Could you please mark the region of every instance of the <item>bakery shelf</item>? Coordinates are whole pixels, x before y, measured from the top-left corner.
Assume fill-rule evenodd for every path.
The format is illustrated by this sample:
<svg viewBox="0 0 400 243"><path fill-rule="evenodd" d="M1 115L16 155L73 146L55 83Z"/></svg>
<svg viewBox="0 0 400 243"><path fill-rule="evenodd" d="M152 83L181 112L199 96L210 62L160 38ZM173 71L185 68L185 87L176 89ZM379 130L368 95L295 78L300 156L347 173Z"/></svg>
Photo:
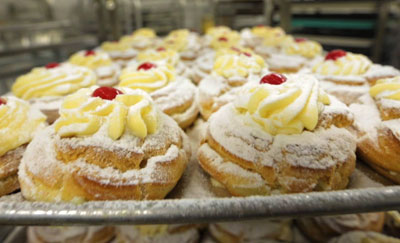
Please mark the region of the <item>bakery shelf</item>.
<svg viewBox="0 0 400 243"><path fill-rule="evenodd" d="M149 201L124 201L90 202L78 205L62 203L47 203L18 201L19 194L3 198L0 203L0 224L29 225L63 225L86 224L90 225L109 224L137 224L182 223L208 222L280 217L296 217L380 211L400 209L400 186L388 186L390 187L357 189L328 192L318 192L286 195L264 196L256 196L244 198L217 198L195 199L172 199Z"/></svg>

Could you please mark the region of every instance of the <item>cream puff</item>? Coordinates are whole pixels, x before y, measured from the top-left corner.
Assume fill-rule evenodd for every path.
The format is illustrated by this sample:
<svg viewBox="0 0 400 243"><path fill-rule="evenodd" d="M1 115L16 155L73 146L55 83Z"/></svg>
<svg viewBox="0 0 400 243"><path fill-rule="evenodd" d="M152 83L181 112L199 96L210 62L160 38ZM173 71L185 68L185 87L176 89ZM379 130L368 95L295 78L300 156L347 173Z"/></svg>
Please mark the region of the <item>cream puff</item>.
<svg viewBox="0 0 400 243"><path fill-rule="evenodd" d="M93 200L131 200L162 199L172 190L182 175L190 156L190 146L186 136L173 119L158 110L148 94L143 91L126 88L117 89L109 87L94 87L82 89L64 99L60 112L60 118L51 126L46 128L39 132L27 147L19 167L19 180L23 197L28 200L53 202L68 201L78 203Z"/></svg>
<svg viewBox="0 0 400 243"><path fill-rule="evenodd" d="M310 218L301 218L297 219L297 224L303 233L314 242L326 242L330 239L352 231L365 231L382 232L385 220L385 214L382 212L373 212L375 213L352 214L345 215L325 216Z"/></svg>
<svg viewBox="0 0 400 243"><path fill-rule="evenodd" d="M400 183L400 158L398 155L400 149L400 76L378 80L375 85L370 88L369 93L359 98L359 104L352 104L350 108L354 114L355 120L354 129L358 139L357 146L358 150L358 154L362 160L366 162L378 172L384 176L392 180L397 183Z"/></svg>
<svg viewBox="0 0 400 243"><path fill-rule="evenodd" d="M208 229L211 235L216 241L221 243L242 242L268 242L276 240L278 242L293 242L293 235L291 227L292 225L292 219L267 219L265 220L257 220L238 222L214 223L209 225Z"/></svg>
<svg viewBox="0 0 400 243"><path fill-rule="evenodd" d="M17 78L11 89L13 95L17 97L28 101L36 108L40 109L47 117L47 122L52 123L59 115L58 110L64 96L72 93L82 88L89 87L96 84L97 78L95 73L88 68L67 63L50 63L43 67L33 68L30 72Z"/></svg>
<svg viewBox="0 0 400 243"><path fill-rule="evenodd" d="M133 48L130 43L118 41L107 41L102 43L100 47L96 49L106 52L107 53L108 53L112 60L120 66L121 68L126 66L128 62L132 60L137 56L138 52L137 50L133 49Z"/></svg>
<svg viewBox="0 0 400 243"><path fill-rule="evenodd" d="M134 226L118 226L116 229L116 236L115 243L129 243L133 242L148 243L179 242L180 243L195 243L199 242L200 236L199 232L196 225L136 225Z"/></svg>
<svg viewBox="0 0 400 243"><path fill-rule="evenodd" d="M130 66L124 69L120 77L119 87L126 87L134 89L140 89L148 92L153 99L156 105L165 113L173 118L178 123L181 128L185 128L191 125L197 117L199 110L195 98L196 92L196 88L189 79L178 76L174 68L170 65L162 63L145 62L138 65Z"/></svg>
<svg viewBox="0 0 400 243"><path fill-rule="evenodd" d="M327 53L324 60L315 64L312 68L312 72L316 74L319 79L321 79L321 85L326 91L335 96L348 105L357 101L357 99L368 92L369 87L368 82L371 84L375 83L377 79L393 77L398 74L398 70L386 66L374 65L366 56L343 51L344 50L334 50L328 53Z"/></svg>
<svg viewBox="0 0 400 243"><path fill-rule="evenodd" d="M264 72L267 72L267 66L262 58L254 53L244 52L239 52L232 54L229 53L217 56L213 66L212 72L199 83L197 96L199 105L200 112L204 119L208 119L210 115L219 109L223 105L232 100L237 89L253 79L259 80L260 75Z"/></svg>
<svg viewBox="0 0 400 243"><path fill-rule="evenodd" d="M190 31L186 29L179 29L170 32L164 39L161 46L165 48L174 50L178 52L182 61L192 61L196 59L200 54L202 50L202 46L201 42L200 37L196 32Z"/></svg>
<svg viewBox="0 0 400 243"><path fill-rule="evenodd" d="M111 226L91 226L87 227L77 226L68 227L64 226L60 227L50 226L31 226L27 228L27 243L55 243L60 242L93 243L106 243L113 239L115 234L115 229Z"/></svg>
<svg viewBox="0 0 400 243"><path fill-rule="evenodd" d="M355 156L356 142L354 137L347 129L353 122L353 118L348 108L342 103L333 97L326 94L319 86L318 80L313 75L290 75L268 74L261 79L259 83L250 83L239 90L234 101L223 106L209 118L205 134L197 154L201 167L233 196L268 195L274 193L291 193L345 189L355 166Z"/></svg>
<svg viewBox="0 0 400 243"><path fill-rule="evenodd" d="M27 146L37 132L43 129L45 125L46 116L39 111L39 110L32 107L27 102L14 97L9 97L1 98L0 96L0 196L2 196L17 190L19 187L17 171L23 154Z"/></svg>
<svg viewBox="0 0 400 243"><path fill-rule="evenodd" d="M140 28L135 31L130 35L126 35L122 37L121 36L120 42L126 44L127 44L137 51L141 51L145 50L149 48L153 48L155 47L157 43L157 38L158 40L156 33L153 29L149 28Z"/></svg>
<svg viewBox="0 0 400 243"><path fill-rule="evenodd" d="M97 84L101 86L111 86L115 85L118 81L118 77L120 73L120 68L118 64L114 63L111 59L108 54L102 51L87 50L85 51L80 51L74 54L69 58L68 62L79 66L83 66L88 68L94 71L97 77Z"/></svg>

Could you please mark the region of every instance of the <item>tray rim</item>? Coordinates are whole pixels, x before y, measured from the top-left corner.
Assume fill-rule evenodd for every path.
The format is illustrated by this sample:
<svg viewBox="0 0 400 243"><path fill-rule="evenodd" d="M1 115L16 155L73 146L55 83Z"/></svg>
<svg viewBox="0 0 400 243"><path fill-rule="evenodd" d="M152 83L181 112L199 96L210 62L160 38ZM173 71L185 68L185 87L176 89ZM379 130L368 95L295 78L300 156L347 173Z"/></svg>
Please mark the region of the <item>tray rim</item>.
<svg viewBox="0 0 400 243"><path fill-rule="evenodd" d="M61 203L32 202L26 201L18 202L6 200L0 202L0 225L102 225L111 224L116 225L127 224L163 224L186 223L203 223L242 220L250 220L268 218L284 218L301 217L381 211L394 210L400 210L400 185L375 188L351 189L337 191L304 193L266 196L254 196L242 198L213 198L191 199L170 199L147 201L94 201L81 204Z"/></svg>

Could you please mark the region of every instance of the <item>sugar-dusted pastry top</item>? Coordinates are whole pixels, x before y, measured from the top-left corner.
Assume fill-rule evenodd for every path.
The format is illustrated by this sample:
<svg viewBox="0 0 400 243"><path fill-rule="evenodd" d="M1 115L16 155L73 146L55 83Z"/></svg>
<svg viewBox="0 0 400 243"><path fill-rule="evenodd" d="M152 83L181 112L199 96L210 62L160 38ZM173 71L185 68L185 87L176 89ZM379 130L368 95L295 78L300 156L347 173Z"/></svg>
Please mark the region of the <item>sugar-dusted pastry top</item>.
<svg viewBox="0 0 400 243"><path fill-rule="evenodd" d="M155 38L157 37L155 32L153 29L147 28L142 28L135 31L130 35L126 35L122 37L121 36L120 42L126 44L135 48L139 48L141 49L149 47L153 45L154 43Z"/></svg>
<svg viewBox="0 0 400 243"><path fill-rule="evenodd" d="M299 55L308 58L313 58L319 55L321 55L322 51L322 47L318 42L301 38L296 38L294 39L290 38L290 40L289 40L284 43L283 50L285 54L292 55Z"/></svg>
<svg viewBox="0 0 400 243"><path fill-rule="evenodd" d="M96 74L88 68L66 63L59 64L57 63L51 63L43 67L33 68L29 73L18 77L12 88L12 92L19 98L26 99L39 98L49 96L63 96L74 92L81 88L88 87L96 83Z"/></svg>
<svg viewBox="0 0 400 243"><path fill-rule="evenodd" d="M8 97L4 98L0 97L0 156L4 155L5 153L31 141L34 135L37 130L44 127L44 123L47 117L38 110L32 108L27 102L14 97Z"/></svg>
<svg viewBox="0 0 400 243"><path fill-rule="evenodd" d="M72 55L69 59L69 63L74 64L80 66L84 66L89 68L93 70L103 67L111 66L112 65L112 61L108 54L102 51L86 50L88 51L80 51Z"/></svg>
<svg viewBox="0 0 400 243"><path fill-rule="evenodd" d="M171 82L175 81L175 69L171 65L159 63L145 62L139 65L135 65L125 68L120 76L120 80L119 87L126 87L134 89L141 89L147 92L152 92L159 89L164 87Z"/></svg>
<svg viewBox="0 0 400 243"><path fill-rule="evenodd" d="M265 27L265 29L263 31L263 36L264 40L263 41L263 45L268 46L280 46L288 37L284 31L284 30L279 27Z"/></svg>
<svg viewBox="0 0 400 243"><path fill-rule="evenodd" d="M272 73L263 77L260 84L248 84L241 90L234 104L239 114L243 115L246 124L252 126L257 124L266 132L272 135L281 134L297 134L301 133L306 129L310 131L314 130L318 123L320 114L326 105L330 105L330 99L319 86L318 80L313 75L289 75L286 77L282 75Z"/></svg>
<svg viewBox="0 0 400 243"><path fill-rule="evenodd" d="M314 65L312 69L313 72L318 74L325 75L337 75L342 76L357 75L361 75L365 74L372 65L372 63L366 56L359 54L355 54L350 52L346 52L342 50L334 50L325 55L325 60L321 62Z"/></svg>
<svg viewBox="0 0 400 243"><path fill-rule="evenodd" d="M375 85L371 87L369 92L372 97L376 99L388 99L400 101L400 76L395 76L397 77L391 78L381 79L377 81Z"/></svg>
<svg viewBox="0 0 400 243"><path fill-rule="evenodd" d="M213 68L213 70L217 75L222 76L226 78L237 77L247 77L251 74L257 74L261 73L262 69L267 67L262 57L255 54L252 54L245 52L237 54L227 54L218 56L215 61Z"/></svg>
<svg viewBox="0 0 400 243"><path fill-rule="evenodd" d="M139 53L136 58L138 62L156 62L163 61L173 66L176 66L179 61L179 55L176 51L171 49L167 49L163 47L160 47L156 49L149 49Z"/></svg>
<svg viewBox="0 0 400 243"><path fill-rule="evenodd" d="M94 86L90 88L82 89L75 93L66 97L60 109L60 118L56 121L54 126L56 133L62 137L80 137L89 136L96 133L101 127L106 126L108 136L114 140L118 139L126 132L143 139L149 134L156 132L158 124L157 120L158 114L150 97L144 91L125 88L116 89L109 87L102 87Z"/></svg>
<svg viewBox="0 0 400 243"><path fill-rule="evenodd" d="M128 44L130 43L119 41L107 41L102 43L101 48L103 51L110 52L122 52L131 50L133 48Z"/></svg>
<svg viewBox="0 0 400 243"><path fill-rule="evenodd" d="M171 31L166 37L164 40L162 45L166 47L168 49L172 49L178 52L184 51L188 43L188 38L190 34L190 31L186 29L179 29L177 30Z"/></svg>

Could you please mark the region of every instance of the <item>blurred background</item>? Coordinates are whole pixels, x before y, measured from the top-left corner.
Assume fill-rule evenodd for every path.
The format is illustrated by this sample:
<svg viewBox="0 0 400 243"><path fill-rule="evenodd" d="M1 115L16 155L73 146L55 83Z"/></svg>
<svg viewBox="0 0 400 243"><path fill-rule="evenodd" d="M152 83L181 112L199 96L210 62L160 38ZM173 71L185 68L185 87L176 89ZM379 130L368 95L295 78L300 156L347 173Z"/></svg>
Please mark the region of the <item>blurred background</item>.
<svg viewBox="0 0 400 243"><path fill-rule="evenodd" d="M32 67L45 64L52 61L63 61L73 52L82 49L93 48L103 41L117 39L122 35L131 33L135 28L150 27L155 29L159 35L164 35L175 28L188 28L202 33L205 28L215 25L226 25L238 30L242 28L260 24L284 27L285 31L299 37L306 37L318 41L327 49L340 48L365 54L375 62L392 65L400 69L400 0L394 1L384 0L340 1L322 0L318 1L278 0L86 0L1 0L0 5L0 85L4 85L14 80L16 76L29 71Z"/></svg>

